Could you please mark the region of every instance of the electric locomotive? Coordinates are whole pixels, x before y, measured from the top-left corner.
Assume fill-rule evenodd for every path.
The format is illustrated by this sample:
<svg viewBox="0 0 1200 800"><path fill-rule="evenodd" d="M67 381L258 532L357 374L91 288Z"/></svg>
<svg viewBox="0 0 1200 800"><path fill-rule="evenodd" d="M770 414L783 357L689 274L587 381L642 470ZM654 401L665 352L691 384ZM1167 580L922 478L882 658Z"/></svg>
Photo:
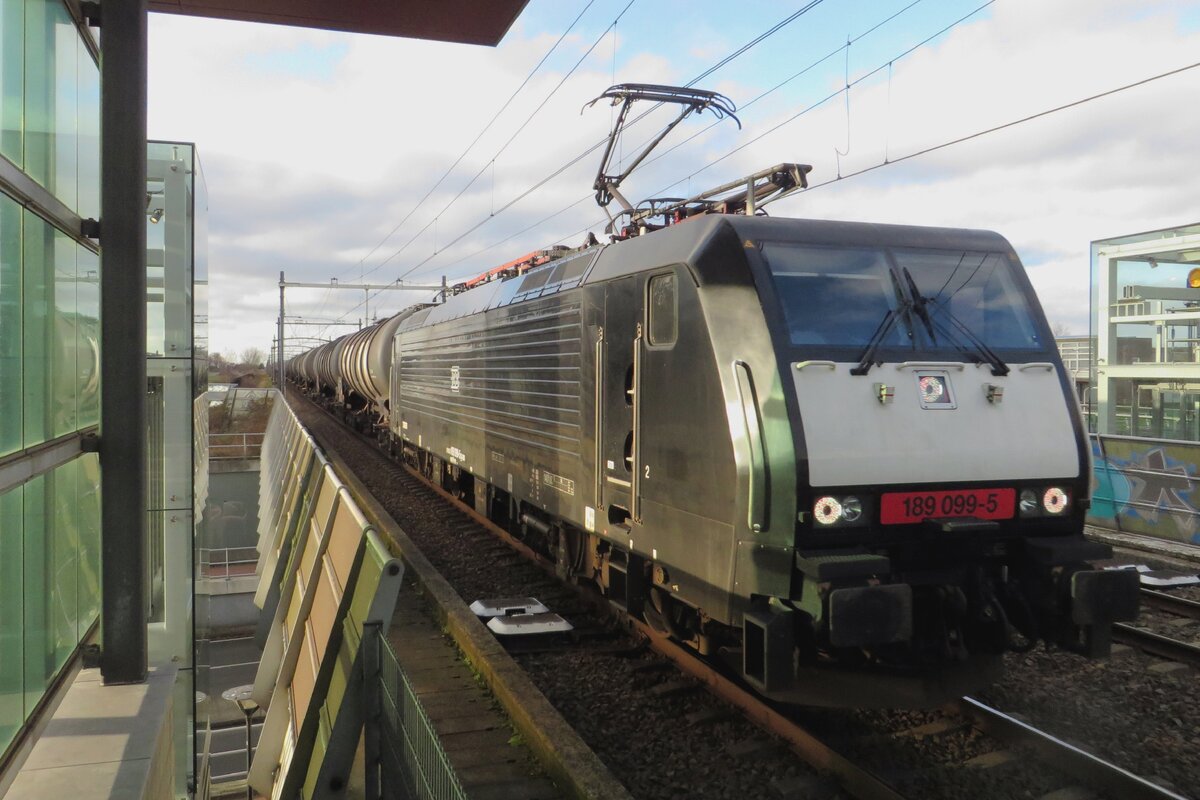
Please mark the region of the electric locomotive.
<svg viewBox="0 0 1200 800"><path fill-rule="evenodd" d="M999 654L1044 640L1099 655L1107 651L1109 623L1136 614L1136 579L1087 566L1109 550L1082 537L1089 473L1087 441L1069 381L1020 261L1002 236L980 231L713 215L604 247L587 249L509 280L496 281L411 315L396 329L390 429L411 460L433 477L554 555L563 575L597 581L615 602L706 652L740 653L739 669L765 695L810 703L932 702L994 679Z"/></svg>
<svg viewBox="0 0 1200 800"><path fill-rule="evenodd" d="M806 185L807 166L782 164L688 200L653 201L633 210L616 190L622 176L597 175L597 198L626 205L611 243L539 251L486 273L440 304L416 308L292 360L292 375L375 421L391 450L553 559L562 578L595 582L615 604L739 671L756 690L775 699L819 705L928 705L994 681L1005 651L1030 649L1040 641L1097 656L1108 653L1111 624L1138 614L1138 576L1090 566L1112 552L1082 536L1090 473L1088 442L1073 389L1029 280L1009 242L992 232L765 217L761 205ZM615 87L605 94L623 103L614 138L633 98L679 103L732 116L733 105L711 92L635 85ZM374 366L371 382L352 377L354 352L390 353L390 374Z"/></svg>

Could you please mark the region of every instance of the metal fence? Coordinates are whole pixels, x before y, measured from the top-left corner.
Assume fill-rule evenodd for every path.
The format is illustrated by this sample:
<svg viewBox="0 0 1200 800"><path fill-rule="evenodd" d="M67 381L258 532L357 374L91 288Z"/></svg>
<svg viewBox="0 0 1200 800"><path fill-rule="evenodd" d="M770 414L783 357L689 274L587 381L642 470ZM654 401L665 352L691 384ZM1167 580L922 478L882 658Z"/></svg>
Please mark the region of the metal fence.
<svg viewBox="0 0 1200 800"><path fill-rule="evenodd" d="M265 433L209 433L209 460L257 459L261 457Z"/></svg>
<svg viewBox="0 0 1200 800"><path fill-rule="evenodd" d="M212 579L227 579L255 575L259 555L256 547L196 548L197 566L197 578Z"/></svg>
<svg viewBox="0 0 1200 800"><path fill-rule="evenodd" d="M393 651L382 634L375 632L380 645L373 650L378 654L377 709L368 708L366 716L368 741L372 738L372 724L378 725L379 783L382 798L401 798L405 800L464 800L467 796L442 747L437 734ZM369 660L363 660L369 682L372 672ZM370 703L373 692L369 689L364 695Z"/></svg>
<svg viewBox="0 0 1200 800"><path fill-rule="evenodd" d="M1088 515L1088 524L1187 544L1200 545L1200 499L1194 495L1200 478L1200 442L1195 442L1114 435L1091 434L1093 464L1092 502Z"/></svg>

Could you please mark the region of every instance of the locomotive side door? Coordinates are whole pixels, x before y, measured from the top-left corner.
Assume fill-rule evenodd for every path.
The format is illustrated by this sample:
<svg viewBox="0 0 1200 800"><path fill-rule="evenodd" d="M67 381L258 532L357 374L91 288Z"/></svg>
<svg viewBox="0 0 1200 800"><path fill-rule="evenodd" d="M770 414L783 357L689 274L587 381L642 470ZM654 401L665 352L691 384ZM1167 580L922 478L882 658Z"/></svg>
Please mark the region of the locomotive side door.
<svg viewBox="0 0 1200 800"><path fill-rule="evenodd" d="M637 464L637 373L640 360L642 308L643 302L642 281L638 275L610 282L606 286L605 321L603 332L601 386L597 389L600 396L600 490L605 516L597 520L598 529L627 529L638 517L635 498L639 481L635 468Z"/></svg>

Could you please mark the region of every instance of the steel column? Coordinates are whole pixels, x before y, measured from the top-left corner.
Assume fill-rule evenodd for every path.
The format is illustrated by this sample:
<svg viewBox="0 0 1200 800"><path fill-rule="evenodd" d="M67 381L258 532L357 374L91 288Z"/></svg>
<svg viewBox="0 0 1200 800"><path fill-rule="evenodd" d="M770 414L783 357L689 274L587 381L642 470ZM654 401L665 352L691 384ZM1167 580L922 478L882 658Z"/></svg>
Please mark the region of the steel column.
<svg viewBox="0 0 1200 800"><path fill-rule="evenodd" d="M101 394L102 538L101 545L102 641L101 676L107 684L144 682L147 674L147 614L145 597L146 477L146 218L145 214L147 94L147 0L105 0L102 7L101 80L101 329L102 337Z"/></svg>
<svg viewBox="0 0 1200 800"><path fill-rule="evenodd" d="M284 338L285 304L285 289L286 285L284 271L280 271L279 290L280 294L277 339L277 386L281 392L285 391L285 351Z"/></svg>

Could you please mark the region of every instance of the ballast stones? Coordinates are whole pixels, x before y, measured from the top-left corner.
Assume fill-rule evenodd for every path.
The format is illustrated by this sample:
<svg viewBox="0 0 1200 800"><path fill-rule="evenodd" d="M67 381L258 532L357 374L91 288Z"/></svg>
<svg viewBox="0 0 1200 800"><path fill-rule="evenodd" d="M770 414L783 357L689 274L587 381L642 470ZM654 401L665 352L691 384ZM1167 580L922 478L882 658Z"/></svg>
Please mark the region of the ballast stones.
<svg viewBox="0 0 1200 800"><path fill-rule="evenodd" d="M469 608L477 617L487 620L487 626L496 636L524 636L570 632L574 627L558 614L550 611L537 599L529 597L520 598L500 598L475 600Z"/></svg>

